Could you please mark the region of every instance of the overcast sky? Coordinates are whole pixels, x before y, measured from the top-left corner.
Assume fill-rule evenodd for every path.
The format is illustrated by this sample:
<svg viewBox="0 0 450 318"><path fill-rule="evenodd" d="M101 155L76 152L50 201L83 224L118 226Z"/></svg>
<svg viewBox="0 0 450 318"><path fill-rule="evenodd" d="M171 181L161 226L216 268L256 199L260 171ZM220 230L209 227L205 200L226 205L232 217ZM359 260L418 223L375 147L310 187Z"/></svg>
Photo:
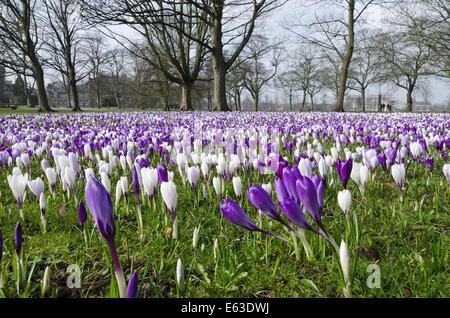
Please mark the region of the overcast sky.
<svg viewBox="0 0 450 318"><path fill-rule="evenodd" d="M324 1L318 3L318 1L296 0L290 0L266 21L268 25L267 29L272 31L278 37L287 37L286 41L286 47L295 46L296 38L291 32L285 30L283 26L287 25L290 21L297 21L303 18L313 17L315 12L321 14L328 11L331 12L336 9ZM434 104L447 104L450 99L450 80L441 79L434 77L427 77L425 80L431 89L431 102ZM364 12L366 26L373 28L388 28L387 21L392 15L387 9L381 6L373 5ZM385 92L393 95L397 100L399 104L405 104L406 100L406 90L396 88L392 85L381 87L381 92ZM377 94L380 90L380 86L369 87L369 94ZM419 92L416 92L415 101L424 100ZM355 90L348 93L354 95L358 94ZM314 2L319 4L310 6L306 5ZM362 5L359 0L357 5Z"/></svg>

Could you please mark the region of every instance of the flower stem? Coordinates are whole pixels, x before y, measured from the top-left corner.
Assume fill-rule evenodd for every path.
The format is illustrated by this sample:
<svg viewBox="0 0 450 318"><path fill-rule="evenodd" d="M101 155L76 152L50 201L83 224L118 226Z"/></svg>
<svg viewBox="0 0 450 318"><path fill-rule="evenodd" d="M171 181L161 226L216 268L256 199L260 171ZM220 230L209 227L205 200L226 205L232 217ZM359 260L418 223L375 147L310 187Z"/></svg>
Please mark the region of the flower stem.
<svg viewBox="0 0 450 318"><path fill-rule="evenodd" d="M112 241L108 241L108 244L110 251L113 263L115 275L118 283L120 298L125 298L126 296L127 288L123 272L121 267L116 248L114 240L110 240Z"/></svg>

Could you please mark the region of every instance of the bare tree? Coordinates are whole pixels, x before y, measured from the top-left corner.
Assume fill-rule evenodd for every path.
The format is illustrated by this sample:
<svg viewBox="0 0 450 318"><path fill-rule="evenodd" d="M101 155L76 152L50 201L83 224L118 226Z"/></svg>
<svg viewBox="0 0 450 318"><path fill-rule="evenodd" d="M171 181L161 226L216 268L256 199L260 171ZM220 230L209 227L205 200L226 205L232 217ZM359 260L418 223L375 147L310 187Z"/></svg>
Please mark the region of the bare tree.
<svg viewBox="0 0 450 318"><path fill-rule="evenodd" d="M344 111L344 100L347 83L349 69L352 59L355 46L355 38L356 28L358 24L362 20L363 14L371 4L382 4L382 0L323 0L319 2L323 8L332 9L337 13L320 16L316 13L312 22L294 23L287 29L298 36L306 43L312 44L328 51L333 51L338 55L340 60L339 89L335 111L341 112ZM303 32L295 31L298 26L305 28ZM319 1L314 1L315 6Z"/></svg>
<svg viewBox="0 0 450 318"><path fill-rule="evenodd" d="M373 44L374 40L374 34L372 34L367 30L361 30L358 35L362 38L361 39L358 46L355 50L355 55L351 66L349 70L349 81L350 79L349 87L360 93L361 93L362 107L362 111L365 112L366 100L366 91L369 86L378 83L382 80L382 73L381 71L383 67L379 52Z"/></svg>
<svg viewBox="0 0 450 318"><path fill-rule="evenodd" d="M386 67L384 69L384 74L385 80L390 80L398 87L406 90L406 101L407 111L412 111L413 101L412 94L421 77L434 74L427 66L428 62L434 58L432 51L420 39L409 33L398 32L394 34L390 31L389 34L380 35L377 41L379 50L382 54L382 61Z"/></svg>
<svg viewBox="0 0 450 318"><path fill-rule="evenodd" d="M105 63L107 60L106 48L105 47L104 38L100 36L91 34L93 35L88 36L86 40L86 47L84 48L87 59L88 66L89 72L88 71L89 82L93 84L94 88L96 106L101 109L102 103L102 87L101 82L102 76L102 72L105 66Z"/></svg>
<svg viewBox="0 0 450 318"><path fill-rule="evenodd" d="M42 36L40 26L36 12L37 8L37 0L0 0L0 41L1 51L6 54L0 58L0 63L17 71L23 69L30 71L36 83L40 112L48 112L52 111L49 105L45 89L44 72L42 66L43 61L39 53Z"/></svg>
<svg viewBox="0 0 450 318"><path fill-rule="evenodd" d="M181 86L181 95L180 110L193 110L192 99L192 89L205 60L206 48L203 44L209 40L208 27L206 21L206 13L187 1L171 1L159 0L153 1L127 0L122 2L102 1L95 3L84 1L85 5L92 13L93 20L97 22L102 21L108 24L115 23L126 24L144 39L147 49L141 50L141 42L110 30L108 34L119 42L132 53L137 54L155 69L165 76L168 80Z"/></svg>
<svg viewBox="0 0 450 318"><path fill-rule="evenodd" d="M244 51L245 59L248 61L246 71L245 69L243 84L244 86L250 94L253 100L253 107L254 111L258 111L259 102L261 90L270 81L274 78L277 73L278 66L280 62L281 49L279 48L278 44L268 44L267 39L259 35L253 37ZM271 68L267 67L264 61L270 53L272 55L270 60Z"/></svg>
<svg viewBox="0 0 450 318"><path fill-rule="evenodd" d="M246 71L250 67L246 61L243 61L239 58L238 58L235 66L231 68L227 74L226 78L227 82L227 93L233 102L236 111L242 111L242 105L241 100L242 94L245 88L244 83L244 79Z"/></svg>
<svg viewBox="0 0 450 318"><path fill-rule="evenodd" d="M293 58L294 61L293 64L294 73L296 77L299 84L299 88L302 92L301 112L303 111L306 103L306 98L307 96L313 81L317 76L318 64L320 57L317 51L313 49L299 48ZM316 91L314 89L312 92Z"/></svg>
<svg viewBox="0 0 450 318"><path fill-rule="evenodd" d="M111 78L112 87L115 101L118 108L121 108L120 94L121 80L123 74L124 76L124 70L127 56L127 52L123 49L113 49L106 52L105 69L108 71Z"/></svg>
<svg viewBox="0 0 450 318"><path fill-rule="evenodd" d="M83 2L91 16L98 22L112 22L125 24L143 33L146 38L150 35L149 31L157 32L157 40L162 40L160 48L171 49L177 47L177 54L182 52L182 47L191 42L198 44L197 51L203 46L210 53L214 78L214 102L216 110L225 111L229 110L226 97L226 74L233 65L252 35L255 28L256 21L283 4L288 0L245 0L241 1L231 0L162 0L152 1L126 0L118 2L111 0L101 0L94 3L84 0ZM190 58L171 59L172 66L178 71L182 70L182 75L188 75L186 65L182 68L176 67L177 62L186 62ZM170 80L176 82L176 78L166 72L166 77ZM233 47L228 58L225 54L228 46ZM177 35L162 37L162 33ZM179 76L183 81L189 76ZM184 95L188 98L189 88ZM184 90L189 87L183 83ZM190 77L195 78L195 71ZM199 32L191 32L198 28ZM179 46L180 40L183 45ZM189 51L184 49L185 54Z"/></svg>
<svg viewBox="0 0 450 318"><path fill-rule="evenodd" d="M435 75L450 78L450 2L446 0L421 0L413 2L403 0L395 6L396 17L392 22L394 25L406 28L408 32L418 37L422 43L433 51L435 58L428 62L439 71Z"/></svg>
<svg viewBox="0 0 450 318"><path fill-rule="evenodd" d="M287 96L288 98L288 105L289 111L293 111L293 101L294 95L298 88L299 84L298 78L296 74L294 69L290 69L277 76L277 78L276 87L282 89Z"/></svg>
<svg viewBox="0 0 450 318"><path fill-rule="evenodd" d="M77 84L88 75L86 64L81 55L83 39L81 35L83 31L83 21L81 21L81 16L80 7L75 0L48 0L42 2L45 8L46 38L46 44L51 61L50 66L61 74L63 82L67 88L69 107L73 104L72 111L81 111L79 104L79 100Z"/></svg>

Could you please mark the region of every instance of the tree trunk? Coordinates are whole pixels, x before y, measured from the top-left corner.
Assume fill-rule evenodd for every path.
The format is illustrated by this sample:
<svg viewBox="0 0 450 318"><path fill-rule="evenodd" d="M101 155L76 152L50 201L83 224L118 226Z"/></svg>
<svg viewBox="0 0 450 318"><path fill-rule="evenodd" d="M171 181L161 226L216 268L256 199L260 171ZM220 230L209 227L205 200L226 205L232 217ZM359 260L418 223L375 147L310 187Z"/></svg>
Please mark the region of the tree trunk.
<svg viewBox="0 0 450 318"><path fill-rule="evenodd" d="M365 92L365 88L362 88L361 91L362 107L362 112L365 112L366 110Z"/></svg>
<svg viewBox="0 0 450 318"><path fill-rule="evenodd" d="M254 111L257 112L258 112L259 106L259 92L255 92L254 97L254 103L253 101Z"/></svg>
<svg viewBox="0 0 450 318"><path fill-rule="evenodd" d="M95 82L96 88L95 86L96 98L97 107L100 108L102 107L101 103L101 99L100 82L99 75L97 75Z"/></svg>
<svg viewBox="0 0 450 318"><path fill-rule="evenodd" d="M164 94L162 94L161 99L161 100L163 107L163 111L168 111L169 109L169 103L168 96Z"/></svg>
<svg viewBox="0 0 450 318"><path fill-rule="evenodd" d="M211 45L212 49L211 56L212 67L214 76L214 111L228 111L230 110L227 104L226 93L226 76L227 68L223 51L222 34L222 12L223 8L219 8L211 18L210 25L211 23L210 31Z"/></svg>
<svg viewBox="0 0 450 318"><path fill-rule="evenodd" d="M226 66L224 60L216 57L212 57L213 68L214 72L214 111L230 111L229 107L227 103L226 94L226 82L225 78L226 72Z"/></svg>
<svg viewBox="0 0 450 318"><path fill-rule="evenodd" d="M348 39L346 47L346 54L342 61L342 66L339 78L339 93L336 107L334 111L340 112L344 112L344 104L345 92L347 83L348 71L351 61L353 53L354 47L354 17L355 1L351 0L348 3Z"/></svg>
<svg viewBox="0 0 450 318"><path fill-rule="evenodd" d="M241 96L240 91L237 95L237 105L238 111L241 111L242 110L241 105Z"/></svg>
<svg viewBox="0 0 450 318"><path fill-rule="evenodd" d="M26 98L26 106L29 107L31 106L30 94L28 90L28 87L27 76L24 76L23 79L24 88L23 86L24 92L24 94Z"/></svg>
<svg viewBox="0 0 450 318"><path fill-rule="evenodd" d="M412 97L413 87L409 87L407 90L407 110L408 112L412 112L413 101Z"/></svg>
<svg viewBox="0 0 450 318"><path fill-rule="evenodd" d="M181 99L180 110L185 111L193 111L194 109L192 103L192 91L193 83L183 83L181 87Z"/></svg>
<svg viewBox="0 0 450 318"><path fill-rule="evenodd" d="M72 80L70 80L70 89L72 97L73 102L73 106L72 111L76 112L80 112L82 111L79 105L79 101L78 90L76 84L76 82ZM70 98L69 99L70 101Z"/></svg>
<svg viewBox="0 0 450 318"><path fill-rule="evenodd" d="M44 77L44 73L41 66L40 65L36 58L31 61L33 65L33 73L35 78L38 98L39 105L39 109L38 112L50 112L54 111L50 108L48 101L48 98L46 93Z"/></svg>
<svg viewBox="0 0 450 318"><path fill-rule="evenodd" d="M292 93L289 93L289 111L291 112L293 111L292 98Z"/></svg>
<svg viewBox="0 0 450 318"><path fill-rule="evenodd" d="M305 110L304 109L305 104L306 100L306 91L303 91L303 96L302 100L301 111Z"/></svg>

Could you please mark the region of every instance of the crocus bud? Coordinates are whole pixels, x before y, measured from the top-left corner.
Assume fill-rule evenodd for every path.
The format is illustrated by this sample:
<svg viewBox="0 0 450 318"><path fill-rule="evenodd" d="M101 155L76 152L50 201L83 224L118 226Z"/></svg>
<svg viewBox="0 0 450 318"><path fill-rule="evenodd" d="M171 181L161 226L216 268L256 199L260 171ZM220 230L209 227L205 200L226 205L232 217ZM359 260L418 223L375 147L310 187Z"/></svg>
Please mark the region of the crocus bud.
<svg viewBox="0 0 450 318"><path fill-rule="evenodd" d="M449 187L450 187L450 163L448 163L443 165L443 172L447 179Z"/></svg>
<svg viewBox="0 0 450 318"><path fill-rule="evenodd" d="M107 191L101 182L93 176L90 176L87 182L85 190L85 199L90 212L93 217L98 228L101 234L109 241L113 241L115 233L115 223L113 215L113 211L112 202L110 197Z"/></svg>
<svg viewBox="0 0 450 318"><path fill-rule="evenodd" d="M242 194L242 182L240 177L238 176L234 176L232 180L234 190L237 197L240 201Z"/></svg>
<svg viewBox="0 0 450 318"><path fill-rule="evenodd" d="M110 196L100 181L93 176L90 176L87 182L85 190L85 197L86 203L91 213L100 232L106 239L109 247L113 263L115 273L119 288L120 296L122 298L126 297L126 290L127 288L122 270L115 245L114 237L116 228L114 219L112 202Z"/></svg>
<svg viewBox="0 0 450 318"><path fill-rule="evenodd" d="M232 223L247 229L251 231L261 231L250 219L245 213L239 205L233 201L226 198L221 205L221 210L225 218Z"/></svg>
<svg viewBox="0 0 450 318"><path fill-rule="evenodd" d="M199 233L200 227L196 227L194 228L193 239L193 248L196 249L198 245L199 237Z"/></svg>
<svg viewBox="0 0 450 318"><path fill-rule="evenodd" d="M338 203L340 207L347 216L349 213L351 202L351 194L349 190L344 189L338 193Z"/></svg>
<svg viewBox="0 0 450 318"><path fill-rule="evenodd" d="M21 251L22 241L22 229L20 221L19 220L16 226L15 235L15 247L17 255L19 256Z"/></svg>
<svg viewBox="0 0 450 318"><path fill-rule="evenodd" d="M400 190L400 192L401 194L403 189L402 189L405 177L405 166L402 164L395 164L391 166L391 169L392 175Z"/></svg>
<svg viewBox="0 0 450 318"><path fill-rule="evenodd" d="M278 221L282 222L282 220L268 193L262 187L257 184L254 184L248 188L246 192L248 200L259 210L266 214L271 218Z"/></svg>
<svg viewBox="0 0 450 318"><path fill-rule="evenodd" d="M126 296L126 298L135 298L137 297L138 289L138 278L137 271L134 271L134 272L128 284Z"/></svg>
<svg viewBox="0 0 450 318"><path fill-rule="evenodd" d="M302 158L299 163L298 167L302 176L311 177L312 175L312 167L311 162L310 160L306 158Z"/></svg>
<svg viewBox="0 0 450 318"><path fill-rule="evenodd" d="M36 197L39 200L41 193L45 192L44 191L44 183L41 178L38 177L38 178L34 180L28 181L28 186L30 190Z"/></svg>
<svg viewBox="0 0 450 318"><path fill-rule="evenodd" d="M80 221L82 228L87 220L87 214L85 206L83 201L81 199L78 206L78 213Z"/></svg>
<svg viewBox="0 0 450 318"><path fill-rule="evenodd" d="M136 164L132 166L132 179L134 191L136 195L137 199L138 207L139 205L139 199L140 187L138 173L137 169L138 169Z"/></svg>
<svg viewBox="0 0 450 318"><path fill-rule="evenodd" d="M127 205L128 203L128 180L126 176L122 176L120 180L121 181L121 185L122 193L124 194L126 201Z"/></svg>
<svg viewBox="0 0 450 318"><path fill-rule="evenodd" d="M159 163L157 167L157 171L159 180L160 183L169 181L168 180L168 175L166 165L163 163Z"/></svg>
<svg viewBox="0 0 450 318"><path fill-rule="evenodd" d="M359 170L360 182L360 187L361 185L362 189L365 189L365 186L368 181L369 177L369 170L367 166L363 165L362 164Z"/></svg>
<svg viewBox="0 0 450 318"><path fill-rule="evenodd" d="M44 193L41 193L40 195L39 202L40 206L40 210L43 216L44 214L45 216L46 210L46 201Z"/></svg>
<svg viewBox="0 0 450 318"><path fill-rule="evenodd" d="M75 172L72 167L68 166L64 168L64 179L69 187L72 191L75 191L75 181L76 179Z"/></svg>
<svg viewBox="0 0 450 318"><path fill-rule="evenodd" d="M176 275L177 283L180 293L183 294L184 290L184 271L181 259L178 259L177 264Z"/></svg>
<svg viewBox="0 0 450 318"><path fill-rule="evenodd" d="M120 202L121 197L122 193L122 184L120 179L119 179L116 185L115 200L115 207L117 208Z"/></svg>
<svg viewBox="0 0 450 318"><path fill-rule="evenodd" d="M346 161L341 160L337 158L336 164L336 168L338 172L340 178L344 187L344 189L346 189L348 181L350 178L351 173L353 164L353 160L351 158Z"/></svg>
<svg viewBox="0 0 450 318"><path fill-rule="evenodd" d="M327 165L325 161L321 156L318 162L319 172L319 173L323 180L327 178Z"/></svg>
<svg viewBox="0 0 450 318"><path fill-rule="evenodd" d="M177 190L175 184L171 181L167 182L162 182L161 185L161 192L163 200L172 215L172 220L174 223L175 219L175 211L177 204Z"/></svg>
<svg viewBox="0 0 450 318"><path fill-rule="evenodd" d="M43 295L46 295L48 292L50 288L50 274L51 276L50 266L47 266L44 273L43 281L43 285L42 289L43 291Z"/></svg>
<svg viewBox="0 0 450 318"><path fill-rule="evenodd" d="M7 177L8 183L19 206L19 209L22 209L22 205L24 198L25 193L28 179L28 175L17 174L13 173L13 175L8 175Z"/></svg>
<svg viewBox="0 0 450 318"><path fill-rule="evenodd" d="M217 196L220 202L221 196L221 182L220 178L216 177L214 177L213 180L213 186L217 195Z"/></svg>
<svg viewBox="0 0 450 318"><path fill-rule="evenodd" d="M196 166L191 167L187 168L187 174L188 180L191 186L194 190L195 191L196 189L199 177L199 168Z"/></svg>
<svg viewBox="0 0 450 318"><path fill-rule="evenodd" d="M102 172L100 173L101 181L102 183L105 188L110 195L111 192L111 187L110 180L107 174L108 173Z"/></svg>

